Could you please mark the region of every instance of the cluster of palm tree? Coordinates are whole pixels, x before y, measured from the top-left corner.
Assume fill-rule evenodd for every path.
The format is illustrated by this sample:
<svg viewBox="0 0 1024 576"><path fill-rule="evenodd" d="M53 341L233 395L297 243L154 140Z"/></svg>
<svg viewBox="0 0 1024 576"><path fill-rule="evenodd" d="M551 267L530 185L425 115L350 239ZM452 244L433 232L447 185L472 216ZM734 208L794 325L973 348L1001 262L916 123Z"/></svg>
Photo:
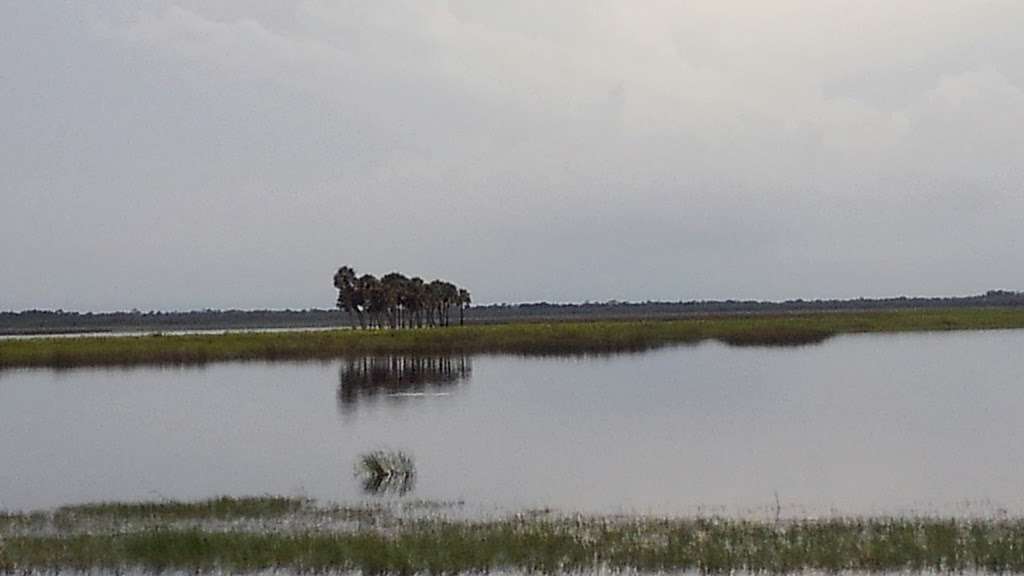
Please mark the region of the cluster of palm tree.
<svg viewBox="0 0 1024 576"><path fill-rule="evenodd" d="M388 328L449 326L452 309L459 309L459 324L464 324L464 314L471 302L470 292L447 281L437 280L427 282L418 277L409 278L397 272L387 274L378 279L371 274L357 275L354 269L343 265L334 276L334 285L338 290L337 307L349 314L351 325L363 328Z"/></svg>

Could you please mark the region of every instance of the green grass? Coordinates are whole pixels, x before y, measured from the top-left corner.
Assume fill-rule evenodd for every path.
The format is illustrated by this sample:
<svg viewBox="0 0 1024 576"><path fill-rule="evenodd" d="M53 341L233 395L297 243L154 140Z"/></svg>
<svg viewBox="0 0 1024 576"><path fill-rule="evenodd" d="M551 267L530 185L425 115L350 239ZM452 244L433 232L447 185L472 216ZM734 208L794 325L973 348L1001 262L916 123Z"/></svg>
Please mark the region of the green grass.
<svg viewBox="0 0 1024 576"><path fill-rule="evenodd" d="M967 520L928 518L831 519L774 522L719 519L663 519L643 517L577 517L530 515L498 520L458 521L437 516L334 532L294 531L287 516L274 516L280 524L257 531L206 531L201 528L146 528L99 532L69 528L62 534L6 536L0 532L0 571L124 569L249 571L266 570L324 571L357 570L371 574L454 573L517 570L545 572L587 572L599 568L647 572L689 570L722 573L738 570L775 572L821 571L1024 571L1024 519ZM136 504L116 509L103 504L104 511L138 514ZM207 502L197 506L181 504L182 508L201 514L211 509ZM177 515L180 510L153 504L157 514Z"/></svg>
<svg viewBox="0 0 1024 576"><path fill-rule="evenodd" d="M236 333L220 335L202 335L60 338L0 341L0 368L27 367L61 367L151 364L200 364L214 361L323 359L371 354L457 354L480 353L543 354L583 354L643 350L671 344L694 343L711 339L734 345L775 346L813 344L842 333L1024 328L1024 308L989 309L919 310L873 312L699 317L677 320L528 323L385 331L357 331L341 330L283 333Z"/></svg>
<svg viewBox="0 0 1024 576"><path fill-rule="evenodd" d="M390 493L405 494L413 488L415 483L415 466L412 457L401 451L376 450L368 453L362 454L358 459L356 466L356 474L361 480L365 492L373 494L385 494Z"/></svg>
<svg viewBox="0 0 1024 576"><path fill-rule="evenodd" d="M311 501L303 499L272 496L262 497L238 498L224 497L196 502L184 502L172 501L131 503L107 502L62 507L56 511L55 517L59 519L80 518L115 518L121 520L152 518L167 521L189 519L212 519L263 518L293 514L310 505Z"/></svg>
<svg viewBox="0 0 1024 576"><path fill-rule="evenodd" d="M150 528L175 524L189 526L214 522L236 523L242 521L272 522L289 519L302 519L315 521L326 517L337 523L359 523L391 521L398 512L382 504L365 504L327 507L316 505L313 500L296 497L263 496L242 498L224 497L192 502L172 501L124 502L104 502L65 506L49 511L36 511L29 513L0 511L0 541L6 534L35 532L52 529L71 533L84 531L121 530L128 528ZM441 510L450 508L456 504L430 501L405 501L402 508L414 513L422 509Z"/></svg>

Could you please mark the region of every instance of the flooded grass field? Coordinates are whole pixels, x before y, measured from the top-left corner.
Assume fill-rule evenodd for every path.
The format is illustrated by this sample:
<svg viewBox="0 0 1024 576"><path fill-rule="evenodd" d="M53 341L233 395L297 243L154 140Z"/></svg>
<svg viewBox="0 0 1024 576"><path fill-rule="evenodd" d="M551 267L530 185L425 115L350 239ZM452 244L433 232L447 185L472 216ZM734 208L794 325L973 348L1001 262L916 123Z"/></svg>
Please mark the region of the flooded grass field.
<svg viewBox="0 0 1024 576"><path fill-rule="evenodd" d="M0 377L0 510L32 510L99 501L184 500L265 494L308 497L324 502L354 503L400 497L370 494L353 472L361 455L377 450L398 450L416 459L415 483L403 497L447 502L462 501L473 514L541 508L590 513L716 514L737 517L933 514L963 517L1024 514L1024 439L1018 416L1024 412L1024 365L1019 359L1024 330L938 333L846 335L803 347L732 347L712 342L627 354L560 356L388 356L311 362L214 364L203 367L156 367L5 370Z"/></svg>
<svg viewBox="0 0 1024 576"><path fill-rule="evenodd" d="M251 572L271 570L322 571L355 571L366 574L521 572L563 573L626 572L669 572L732 573L736 571L785 573L856 571L1003 572L1024 570L1024 523L1018 520L978 520L889 518L758 521L712 518L680 519L650 517L561 515L545 513L520 514L499 519L454 521L442 516L415 516L394 506L320 507L300 499L268 498L201 502L95 506L59 509L53 513L9 518L0 527L0 571L86 570L115 573L126 571L186 571Z"/></svg>

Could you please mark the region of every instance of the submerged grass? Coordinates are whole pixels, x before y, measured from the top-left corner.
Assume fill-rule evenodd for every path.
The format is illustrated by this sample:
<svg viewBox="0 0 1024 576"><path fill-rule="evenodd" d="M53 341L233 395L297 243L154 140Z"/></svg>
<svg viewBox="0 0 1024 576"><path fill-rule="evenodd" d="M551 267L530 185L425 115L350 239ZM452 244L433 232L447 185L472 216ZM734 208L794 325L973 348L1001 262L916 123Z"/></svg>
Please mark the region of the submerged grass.
<svg viewBox="0 0 1024 576"><path fill-rule="evenodd" d="M0 537L0 571L124 569L249 571L268 570L326 571L357 570L370 574L455 573L515 570L546 572L580 572L603 569L651 572L686 570L719 573L738 571L796 572L810 570L835 571L1024 571L1024 520L967 520L924 518L833 519L774 522L716 519L683 519L521 516L502 520L458 521L437 517L333 533L292 531L283 517L278 530L215 532L193 529L148 529L107 533L83 533L72 530L60 535Z"/></svg>
<svg viewBox="0 0 1024 576"><path fill-rule="evenodd" d="M777 346L814 344L840 333L1024 328L1024 308L921 310L764 315L708 316L677 320L528 323L382 331L335 330L285 333L234 333L214 335L183 335L59 338L0 341L0 368L25 367L61 367L152 364L199 364L216 361L243 360L294 360L382 354L465 354L470 353L579 354L642 350L675 343L692 343L712 339L735 345Z"/></svg>

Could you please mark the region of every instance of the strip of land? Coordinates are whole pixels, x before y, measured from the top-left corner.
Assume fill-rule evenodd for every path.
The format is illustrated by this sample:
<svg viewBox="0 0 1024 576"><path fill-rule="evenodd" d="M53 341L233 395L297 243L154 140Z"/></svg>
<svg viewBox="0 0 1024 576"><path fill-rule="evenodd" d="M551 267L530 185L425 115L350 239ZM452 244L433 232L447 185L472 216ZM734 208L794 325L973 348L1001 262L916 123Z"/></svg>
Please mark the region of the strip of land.
<svg viewBox="0 0 1024 576"><path fill-rule="evenodd" d="M846 311L925 310L1008 307L1024 307L1024 292L991 290L983 294L955 297L909 297L767 301L745 300L657 301L634 302L620 301L573 303L534 302L530 303L476 305L465 308L465 322L471 324L508 323L518 322L681 319L698 315L719 314L771 314ZM27 310L19 312L0 312L0 335L26 335L176 331L208 331L311 328L333 328L350 326L354 319L336 309L307 309L303 310L231 310L103 312L99 313L56 310Z"/></svg>
<svg viewBox="0 0 1024 576"><path fill-rule="evenodd" d="M715 518L680 518L571 516L541 512L519 514L492 520L455 520L443 515L412 514L384 506L320 507L310 501L281 498L221 499L196 503L105 504L65 508L51 512L0 515L0 572L83 570L259 571L264 570L331 571L357 570L366 573L479 573L498 570L579 573L600 569L651 572L692 570L721 573L735 571L797 572L804 571L1024 571L1024 519L842 518L814 520L756 521Z"/></svg>
<svg viewBox="0 0 1024 576"><path fill-rule="evenodd" d="M661 346L715 340L738 346L776 346L816 344L838 334L873 332L902 332L1024 328L1024 308L985 308L977 309L921 310L764 315L707 316L682 320L526 323L395 330L330 330L306 332L246 333L63 338L48 338L0 341L0 368L33 367L69 368L78 366L195 364L241 360L301 360L389 354L455 354L500 353L533 355L586 354L647 350Z"/></svg>

